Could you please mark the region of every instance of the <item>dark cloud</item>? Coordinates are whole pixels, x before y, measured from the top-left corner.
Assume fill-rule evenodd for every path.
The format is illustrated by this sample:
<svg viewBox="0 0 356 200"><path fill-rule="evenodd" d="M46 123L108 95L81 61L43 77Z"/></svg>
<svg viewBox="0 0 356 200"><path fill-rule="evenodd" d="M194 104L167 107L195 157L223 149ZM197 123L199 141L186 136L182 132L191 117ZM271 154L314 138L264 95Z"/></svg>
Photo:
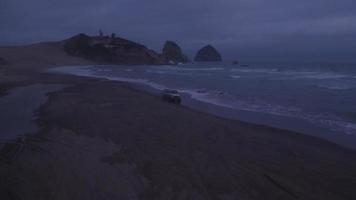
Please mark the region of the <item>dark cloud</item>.
<svg viewBox="0 0 356 200"><path fill-rule="evenodd" d="M160 52L163 42L168 39L177 41L191 57L197 49L208 43L218 47L226 59L259 60L309 60L356 61L356 0L272 0L268 1L262 0L183 0L177 1L167 0L44 0L0 0L0 44L19 44L50 40L59 40L80 32L91 34L96 34L100 27L107 33L115 32L119 35L142 43Z"/></svg>

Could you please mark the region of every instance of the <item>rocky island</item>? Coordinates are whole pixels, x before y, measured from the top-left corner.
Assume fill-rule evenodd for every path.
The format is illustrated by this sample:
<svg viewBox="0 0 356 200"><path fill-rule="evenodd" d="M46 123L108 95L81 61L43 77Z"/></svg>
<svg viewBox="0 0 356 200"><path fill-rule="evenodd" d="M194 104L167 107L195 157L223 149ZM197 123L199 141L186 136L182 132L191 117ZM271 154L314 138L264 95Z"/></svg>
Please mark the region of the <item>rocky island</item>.
<svg viewBox="0 0 356 200"><path fill-rule="evenodd" d="M221 62L222 60L221 54L212 46L210 45L208 45L199 50L194 60L198 62Z"/></svg>
<svg viewBox="0 0 356 200"><path fill-rule="evenodd" d="M172 41L166 41L166 42L163 48L162 55L166 62L174 64L183 63L187 63L188 61L188 60L187 56L183 54L181 49L179 45Z"/></svg>

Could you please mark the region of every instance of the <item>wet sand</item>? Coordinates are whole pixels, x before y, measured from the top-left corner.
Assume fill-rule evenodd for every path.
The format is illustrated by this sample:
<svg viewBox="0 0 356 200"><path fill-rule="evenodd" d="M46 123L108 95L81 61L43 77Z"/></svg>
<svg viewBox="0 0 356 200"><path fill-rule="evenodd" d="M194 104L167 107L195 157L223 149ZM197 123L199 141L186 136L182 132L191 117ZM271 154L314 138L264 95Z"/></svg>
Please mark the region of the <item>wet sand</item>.
<svg viewBox="0 0 356 200"><path fill-rule="evenodd" d="M99 79L40 73L36 71L23 73L13 71L8 77L22 75L24 79L12 79L9 89L31 84L62 84L71 85L61 90L50 93L47 102L40 107L37 120L40 130L33 135L28 135L25 140L12 141L0 150L0 199L265 199L356 199L356 153L327 141L293 132L221 118L184 107L163 102L158 97L132 88L127 84Z"/></svg>

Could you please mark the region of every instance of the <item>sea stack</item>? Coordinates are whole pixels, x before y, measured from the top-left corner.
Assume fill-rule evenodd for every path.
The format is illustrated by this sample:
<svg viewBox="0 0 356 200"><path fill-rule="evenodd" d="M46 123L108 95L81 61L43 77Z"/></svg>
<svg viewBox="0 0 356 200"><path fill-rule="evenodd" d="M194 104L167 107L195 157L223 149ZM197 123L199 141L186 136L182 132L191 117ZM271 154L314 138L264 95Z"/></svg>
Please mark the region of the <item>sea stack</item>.
<svg viewBox="0 0 356 200"><path fill-rule="evenodd" d="M199 50L195 58L195 61L200 62L221 62L222 60L222 58L220 54L213 46L209 45L206 46Z"/></svg>
<svg viewBox="0 0 356 200"><path fill-rule="evenodd" d="M162 53L163 58L167 61L166 62L177 64L178 63L184 63L188 62L187 56L185 56L182 52L181 48L175 42L171 41L166 41L166 42L163 48Z"/></svg>

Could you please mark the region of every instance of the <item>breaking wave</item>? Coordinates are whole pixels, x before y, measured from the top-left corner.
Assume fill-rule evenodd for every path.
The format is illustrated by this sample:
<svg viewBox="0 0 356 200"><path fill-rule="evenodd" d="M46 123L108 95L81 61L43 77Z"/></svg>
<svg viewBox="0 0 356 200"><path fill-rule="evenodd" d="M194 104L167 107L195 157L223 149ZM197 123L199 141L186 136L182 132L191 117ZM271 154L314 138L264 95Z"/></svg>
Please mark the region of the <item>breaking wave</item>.
<svg viewBox="0 0 356 200"><path fill-rule="evenodd" d="M153 68L169 71L168 70L185 71L221 71L226 69L222 67L202 67L204 68L197 67L191 68L185 67L181 67L173 66L167 65L169 66L158 66Z"/></svg>
<svg viewBox="0 0 356 200"><path fill-rule="evenodd" d="M302 71L284 70L276 68L259 68L245 69L235 68L230 70L231 72L250 73L254 73L271 75L275 75L274 79L277 80L282 80L289 79L287 80L294 79L320 79L318 80L325 79L335 79L350 78L350 76L349 75L330 72L312 71Z"/></svg>

